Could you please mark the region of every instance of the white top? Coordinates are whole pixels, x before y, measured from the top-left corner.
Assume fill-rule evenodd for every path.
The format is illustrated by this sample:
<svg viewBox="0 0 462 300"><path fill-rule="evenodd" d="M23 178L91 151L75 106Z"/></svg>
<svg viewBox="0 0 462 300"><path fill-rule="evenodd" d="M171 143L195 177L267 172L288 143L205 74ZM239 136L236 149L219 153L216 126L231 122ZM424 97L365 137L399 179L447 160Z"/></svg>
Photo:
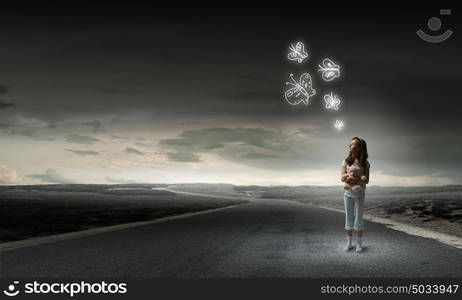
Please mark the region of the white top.
<svg viewBox="0 0 462 300"><path fill-rule="evenodd" d="M361 187L362 188L357 191L352 191L351 189L347 190L345 190L344 195L351 197L355 197L359 195L359 193L364 192L366 188L366 184L359 184ZM364 168L363 168L357 164L354 163L353 165L355 165L359 170L359 175L360 177L364 175L365 175L365 171ZM342 167L344 167L348 169L348 165L345 160L342 163ZM368 161L366 161L366 164L367 168L370 168L370 165Z"/></svg>

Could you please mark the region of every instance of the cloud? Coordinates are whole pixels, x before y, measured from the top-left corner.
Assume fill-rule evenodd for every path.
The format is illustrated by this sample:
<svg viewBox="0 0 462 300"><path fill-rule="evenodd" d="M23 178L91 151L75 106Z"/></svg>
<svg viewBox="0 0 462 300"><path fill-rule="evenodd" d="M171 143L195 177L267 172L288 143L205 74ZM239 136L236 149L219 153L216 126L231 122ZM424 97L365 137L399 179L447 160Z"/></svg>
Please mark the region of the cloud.
<svg viewBox="0 0 462 300"><path fill-rule="evenodd" d="M199 161L198 156L194 153L212 152L218 155L223 159L241 164L267 169L281 168L286 169L299 169L306 168L309 164L313 165L322 164L323 158L319 145L310 144L314 139L309 139L303 136L299 136L295 135L291 136L278 131L270 130L262 128L238 128L208 128L196 130L188 130L181 133L179 138L167 139L159 141L159 146L174 150L179 153L169 153L169 159L177 161ZM320 154L320 158L314 156L318 153Z"/></svg>
<svg viewBox="0 0 462 300"><path fill-rule="evenodd" d="M100 142L100 140L89 136L87 136L76 134L68 134L66 138L67 141L72 143L81 144L93 144L96 142Z"/></svg>
<svg viewBox="0 0 462 300"><path fill-rule="evenodd" d="M49 123L41 119L36 117L19 114L14 114L13 116L12 114L13 120L12 124L13 123L15 127L24 129L37 128L44 129L42 128L47 128L49 127Z"/></svg>
<svg viewBox="0 0 462 300"><path fill-rule="evenodd" d="M8 94L11 88L12 87L8 86L0 84L0 95L4 95Z"/></svg>
<svg viewBox="0 0 462 300"><path fill-rule="evenodd" d="M188 152L207 152L215 149L224 148L226 143L240 142L247 145L251 145L259 147L270 147L266 141L273 139L277 139L281 137L280 133L261 128L205 128L207 129L193 130L187 130L182 132L178 138L160 140L159 145L173 149Z"/></svg>
<svg viewBox="0 0 462 300"><path fill-rule="evenodd" d="M269 99L276 99L280 97L280 93L269 91L231 91L227 92L222 92L212 93L208 95L211 96L223 98L224 98L232 100L253 101L257 103L262 101L266 101Z"/></svg>
<svg viewBox="0 0 462 300"><path fill-rule="evenodd" d="M279 81L275 78L270 77L268 76L256 74L235 73L218 73L214 75L229 79L253 83L255 82L271 84L279 83Z"/></svg>
<svg viewBox="0 0 462 300"><path fill-rule="evenodd" d="M22 131L11 131L11 134L18 134L28 137L37 137L36 133L34 131L30 130L24 130Z"/></svg>
<svg viewBox="0 0 462 300"><path fill-rule="evenodd" d="M198 161L198 153L211 153L226 161L238 164L267 170L290 171L338 167L345 154L344 148L348 140L341 136L323 133L323 128L319 126L312 126L291 131L284 132L261 128L209 128L183 131L178 138L160 140L159 145L163 149L173 150L178 153L187 153L182 155L169 155L169 160L182 161Z"/></svg>
<svg viewBox="0 0 462 300"><path fill-rule="evenodd" d="M380 182L380 185L385 186L430 186L443 185L458 184L457 180L453 177L433 176L424 175L416 176L407 176L391 175L387 175L380 171L372 173L374 182Z"/></svg>
<svg viewBox="0 0 462 300"><path fill-rule="evenodd" d="M142 93L143 91L139 89L133 88L129 88L111 87L103 87L105 88L101 88L95 89L99 92L103 94L113 95L120 94L135 94Z"/></svg>
<svg viewBox="0 0 462 300"><path fill-rule="evenodd" d="M19 177L14 169L8 167L8 166L0 164L0 184L18 184L22 181L20 177Z"/></svg>
<svg viewBox="0 0 462 300"><path fill-rule="evenodd" d="M144 155L144 153L138 150L133 148L127 147L125 151L127 153L139 155Z"/></svg>
<svg viewBox="0 0 462 300"><path fill-rule="evenodd" d="M86 130L90 127L91 129L94 133L106 131L101 121L100 120L86 121L78 120L80 121L61 121L60 127L64 127L77 129ZM47 121L48 123L48 127L51 128L55 128L58 126L55 121Z"/></svg>
<svg viewBox="0 0 462 300"><path fill-rule="evenodd" d="M230 91L220 91L206 94L206 96L211 97L208 107L220 107L230 114L239 116L250 115L268 118L274 118L274 114L278 114L278 118L284 118L284 114L287 108L281 106L280 100L282 96L281 91L272 86L262 90L253 90L253 89L237 91L234 90Z"/></svg>
<svg viewBox="0 0 462 300"><path fill-rule="evenodd" d="M61 175L55 170L50 168L48 168L44 173L40 174L35 174L27 175L27 177L39 180L42 182L54 183L63 184L73 183L73 181L69 179L65 178Z"/></svg>
<svg viewBox="0 0 462 300"><path fill-rule="evenodd" d="M147 143L143 142L136 142L132 144L143 147L154 147L158 144L155 142L151 142Z"/></svg>
<svg viewBox="0 0 462 300"><path fill-rule="evenodd" d="M269 159L278 158L278 156L273 154L269 154L253 152L252 152L241 155L240 157L244 159Z"/></svg>
<svg viewBox="0 0 462 300"><path fill-rule="evenodd" d="M115 178L107 176L104 178L107 182L111 183L122 184L126 184L137 183L137 181L133 180L129 180L121 178Z"/></svg>
<svg viewBox="0 0 462 300"><path fill-rule="evenodd" d="M102 121L96 120L93 121L85 123L93 127L93 132L101 132L105 130L101 122Z"/></svg>
<svg viewBox="0 0 462 300"><path fill-rule="evenodd" d="M386 175L404 176L408 177L421 176L431 176L435 178L444 177L451 177L460 178L462 174L460 167L460 149L462 149L462 135L449 132L431 136L429 139L429 133L421 134L416 133L411 136L396 136L387 140L384 140L381 148L369 153L380 165L380 169ZM372 148L375 143L371 143ZM377 145L380 142L376 141Z"/></svg>
<svg viewBox="0 0 462 300"><path fill-rule="evenodd" d="M9 101L1 100L0 101L0 109L3 109L15 106L15 104ZM0 96L4 95L9 94L10 89L11 87L3 85L0 84Z"/></svg>
<svg viewBox="0 0 462 300"><path fill-rule="evenodd" d="M113 139L122 140L126 141L131 139L129 138L131 137L125 136L111 135L110 137Z"/></svg>
<svg viewBox="0 0 462 300"><path fill-rule="evenodd" d="M95 151L89 150L79 150L69 149L65 149L65 151L68 151L78 155L84 156L87 155L99 155L99 153Z"/></svg>
<svg viewBox="0 0 462 300"><path fill-rule="evenodd" d="M14 105L14 103L2 100L0 100L0 109L8 108L9 107L13 107Z"/></svg>
<svg viewBox="0 0 462 300"><path fill-rule="evenodd" d="M32 35L53 32L42 36L43 47L62 47L59 53L44 51L41 56L34 55L38 49L32 39L25 39L20 48L24 55L15 55L18 45L13 41L2 43L7 70L21 64L22 57L31 57L30 78L40 78L40 70L47 69L47 79L54 84L18 77L12 85L21 87L21 93L10 99L9 88L0 84L0 99L11 100L17 105L11 109L0 109L0 121L18 131L35 128L27 123L20 126L13 120L15 111L59 125L53 136L79 133L107 141L107 147L119 144L119 140L112 140L108 135L131 136L130 142L119 148L121 153L129 146L147 152L145 156L128 155L133 159L148 159L148 152L187 153L191 159L219 159L276 171L287 169L287 178L293 175L291 169L310 169L336 167L344 157L347 140L355 135L364 136L369 141L371 160L374 171L381 169L385 174L403 176L441 172L453 172L455 179L462 159L461 142L452 138L439 139L443 134L462 132L459 120L462 111L458 83L461 72L459 54L454 47L433 47L430 60L426 51L415 52L414 43L406 40L407 35L370 35L376 28L366 28L364 34L350 37L348 43L342 43L342 51L336 51L335 43L358 26L354 22L345 22L341 30L327 34L325 28L313 26L323 19L321 15L301 21L305 27L312 28L317 45L330 45L327 55L342 65L343 75L332 85L322 81L315 69L319 61L310 61L316 94L309 106L290 106L284 99L285 82L292 71L298 76L303 70L287 63L285 56L290 43L287 39L296 25L289 14L276 22L271 14L245 16L245 21L232 24L234 35L216 34L218 30L227 29L228 20L216 15L210 20L218 25L211 28L202 22L175 23L169 18L156 19L154 26L135 23L127 27L115 18L79 29L67 37L60 35L60 26L45 29L38 26L30 27ZM345 119L345 131L338 132L326 127L323 131L303 130L293 137L290 132L308 124L323 124L334 121L338 115ZM322 95L332 90L343 99L341 111L331 113L324 109ZM41 162L33 155L22 158L23 150L16 153L5 147L0 154L15 161L22 159L24 165L44 163L39 171L49 167L46 161ZM78 140L77 144L48 144L51 154L67 147L84 150L96 140ZM80 58L68 76L62 76L61 67L77 52ZM262 127L269 136L258 137L258 131L233 129L236 125L247 127ZM192 131L196 135L187 136L187 129L196 129L201 127L221 128L217 132L202 130ZM110 67L123 60L131 68L123 68L116 72ZM224 61L222 51L209 51L216 43L228 50ZM132 136L146 134L150 139L136 143ZM346 21L353 18L339 11L335 15ZM103 123L109 133L102 136L90 132L101 132ZM360 41L368 33L370 38L367 44ZM439 59L453 62L451 69ZM289 137L273 129L288 130ZM156 39L149 38L152 29L156 30ZM15 36L14 26L9 26L10 36ZM158 139L163 139L160 145L163 149L156 149ZM254 32L262 33L260 38L254 39ZM188 55L184 55L184 44L188 45ZM128 160L125 153L116 160ZM380 30L391 29L385 22ZM34 140L30 140L26 147L32 148ZM56 156L55 168L61 164ZM79 124L72 124L70 120L79 120ZM383 47L384 39L390 47ZM185 135L171 134L184 131ZM241 41L247 46L244 52ZM156 66L155 70L145 66Z"/></svg>
<svg viewBox="0 0 462 300"><path fill-rule="evenodd" d="M181 162L199 162L201 161L199 156L193 153L181 152L175 152L177 153L170 152L166 152L167 156L170 161Z"/></svg>
<svg viewBox="0 0 462 300"><path fill-rule="evenodd" d="M9 134L14 135L20 135L42 141L53 141L56 139L51 137L46 137L38 135L35 131L26 129L27 130L19 130L21 131L11 130L10 129Z"/></svg>

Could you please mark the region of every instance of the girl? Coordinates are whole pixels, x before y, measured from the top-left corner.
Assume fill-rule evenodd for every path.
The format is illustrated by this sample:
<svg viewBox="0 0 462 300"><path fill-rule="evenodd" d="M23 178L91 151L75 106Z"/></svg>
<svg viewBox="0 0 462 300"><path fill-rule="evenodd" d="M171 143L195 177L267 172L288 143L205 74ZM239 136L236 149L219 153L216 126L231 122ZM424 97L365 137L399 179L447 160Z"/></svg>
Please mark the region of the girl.
<svg viewBox="0 0 462 300"><path fill-rule="evenodd" d="M364 139L354 137L349 144L349 153L347 158L343 161L341 169L341 181L351 185L358 185L361 187L357 190L345 189L344 194L345 216L345 228L347 235L347 243L344 248L345 252L352 248L352 231L355 230L357 234L356 252L362 251L362 239L364 227L363 212L365 197L365 190L366 186L369 182L369 171L370 165L367 160L368 158L367 145ZM359 168L358 176L353 177L346 174L349 167L354 167Z"/></svg>

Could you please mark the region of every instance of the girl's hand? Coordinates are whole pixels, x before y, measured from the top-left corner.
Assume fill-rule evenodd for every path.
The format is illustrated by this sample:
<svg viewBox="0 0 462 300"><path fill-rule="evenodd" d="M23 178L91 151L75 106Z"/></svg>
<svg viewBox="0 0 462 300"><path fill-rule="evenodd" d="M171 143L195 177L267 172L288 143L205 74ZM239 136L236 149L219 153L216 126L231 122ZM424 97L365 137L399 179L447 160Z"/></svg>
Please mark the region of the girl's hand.
<svg viewBox="0 0 462 300"><path fill-rule="evenodd" d="M354 177L348 177L345 182L349 184L353 184L353 185L358 183L359 179Z"/></svg>

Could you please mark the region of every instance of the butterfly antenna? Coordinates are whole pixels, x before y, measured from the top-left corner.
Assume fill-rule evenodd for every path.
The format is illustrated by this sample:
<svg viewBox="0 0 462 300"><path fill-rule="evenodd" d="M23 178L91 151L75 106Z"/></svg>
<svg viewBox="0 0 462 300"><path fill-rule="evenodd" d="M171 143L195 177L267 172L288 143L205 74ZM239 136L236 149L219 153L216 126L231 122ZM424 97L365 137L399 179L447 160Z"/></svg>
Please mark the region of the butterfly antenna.
<svg viewBox="0 0 462 300"><path fill-rule="evenodd" d="M293 77L293 74L290 74L290 76L292 80L296 85L297 83Z"/></svg>

